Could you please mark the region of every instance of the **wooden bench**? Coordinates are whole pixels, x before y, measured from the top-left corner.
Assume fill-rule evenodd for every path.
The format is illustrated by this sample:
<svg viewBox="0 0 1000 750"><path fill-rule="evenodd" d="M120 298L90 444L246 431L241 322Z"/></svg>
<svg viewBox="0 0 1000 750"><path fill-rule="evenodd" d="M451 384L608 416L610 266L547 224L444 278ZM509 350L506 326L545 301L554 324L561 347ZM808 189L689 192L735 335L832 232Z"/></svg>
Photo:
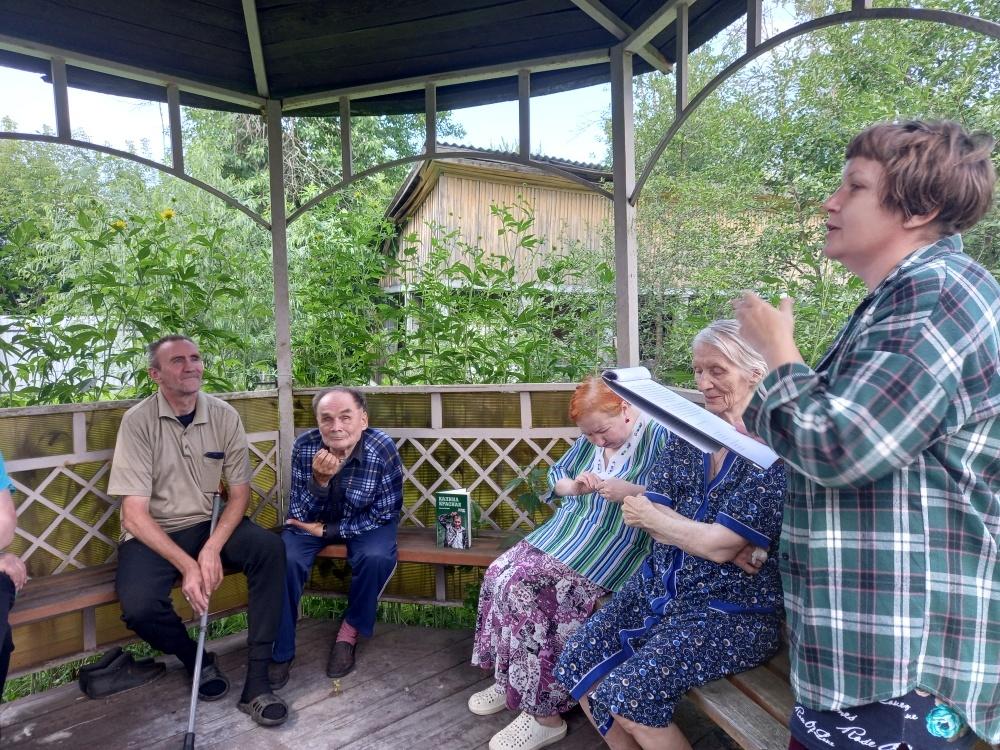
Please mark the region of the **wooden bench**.
<svg viewBox="0 0 1000 750"><path fill-rule="evenodd" d="M789 681L789 664L787 650L783 650L766 665L704 685L689 692L687 698L745 750L786 750L790 735L788 723L794 703Z"/></svg>
<svg viewBox="0 0 1000 750"><path fill-rule="evenodd" d="M434 533L425 528L400 528L397 536L398 562L431 564L435 566L435 604L446 604L446 567L454 566L488 567L497 557L505 551L504 537L496 535L477 536L473 540L473 546L468 549L456 549L436 546ZM347 559L346 544L334 544L323 548L318 554L318 558L339 559Z"/></svg>
<svg viewBox="0 0 1000 750"><path fill-rule="evenodd" d="M96 608L118 601L115 587L116 563L107 564L31 579L19 593L9 618L11 627L27 625L75 612L83 612L83 652L92 652L98 648L96 629ZM405 528L398 532L398 560L402 562L434 564L436 568L436 598L443 603L445 596L445 566L452 565L487 567L503 550L501 537L476 537L472 549L461 550L435 547L434 534L425 529ZM346 559L346 546L341 544L327 546L319 553L319 557ZM232 611L232 606L212 612L213 618Z"/></svg>

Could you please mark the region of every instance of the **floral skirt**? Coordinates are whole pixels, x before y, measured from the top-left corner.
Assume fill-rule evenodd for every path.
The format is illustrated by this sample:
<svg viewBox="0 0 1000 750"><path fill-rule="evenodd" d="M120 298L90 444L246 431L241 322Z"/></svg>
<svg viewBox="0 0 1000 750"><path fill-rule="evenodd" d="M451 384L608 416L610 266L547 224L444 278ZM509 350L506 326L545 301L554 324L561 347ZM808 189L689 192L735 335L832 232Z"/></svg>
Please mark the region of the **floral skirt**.
<svg viewBox="0 0 1000 750"><path fill-rule="evenodd" d="M594 610L599 600L610 592L585 578L551 556L522 541L494 561L487 570L481 587L472 659L472 665L494 670L497 685L506 691L507 707L512 710L523 710L535 715L552 716L568 711L575 703L553 673L559 656L566 642Z"/></svg>

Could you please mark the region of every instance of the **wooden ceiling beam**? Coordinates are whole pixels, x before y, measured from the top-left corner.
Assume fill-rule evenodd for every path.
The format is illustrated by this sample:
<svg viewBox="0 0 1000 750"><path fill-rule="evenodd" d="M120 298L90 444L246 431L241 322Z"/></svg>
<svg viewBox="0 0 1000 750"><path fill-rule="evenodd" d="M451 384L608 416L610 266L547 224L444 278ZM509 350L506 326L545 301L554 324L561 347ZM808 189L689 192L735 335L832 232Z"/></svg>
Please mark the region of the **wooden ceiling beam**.
<svg viewBox="0 0 1000 750"><path fill-rule="evenodd" d="M129 80L165 87L172 83L185 92L256 109L262 108L266 102L264 98L199 82L165 73L128 65L48 45L0 34L0 49L44 59L62 58L68 66L89 70Z"/></svg>
<svg viewBox="0 0 1000 750"><path fill-rule="evenodd" d="M679 0L669 0L654 12L624 41L625 50L634 54L638 54L640 49L650 43L652 39L671 24L676 18L676 8ZM692 5L693 1L687 4Z"/></svg>
<svg viewBox="0 0 1000 750"><path fill-rule="evenodd" d="M242 0L242 6L256 87L258 95L266 99L270 98L268 81L263 53L263 49L258 20L255 0Z"/></svg>
<svg viewBox="0 0 1000 750"><path fill-rule="evenodd" d="M605 63L610 61L609 48L604 48L502 64L470 68L453 72L397 79L371 85L364 85L286 98L283 102L283 111L287 113L297 110L337 102L343 95L352 99L363 99L425 88L428 83L433 83L438 87L491 79L517 76L521 70L528 70L533 73Z"/></svg>
<svg viewBox="0 0 1000 750"><path fill-rule="evenodd" d="M571 0L576 6L613 35L618 41L623 41L629 38L635 31L632 27L598 0ZM672 63L649 42L638 49L636 53L645 60L655 69L663 73L669 73L672 69Z"/></svg>

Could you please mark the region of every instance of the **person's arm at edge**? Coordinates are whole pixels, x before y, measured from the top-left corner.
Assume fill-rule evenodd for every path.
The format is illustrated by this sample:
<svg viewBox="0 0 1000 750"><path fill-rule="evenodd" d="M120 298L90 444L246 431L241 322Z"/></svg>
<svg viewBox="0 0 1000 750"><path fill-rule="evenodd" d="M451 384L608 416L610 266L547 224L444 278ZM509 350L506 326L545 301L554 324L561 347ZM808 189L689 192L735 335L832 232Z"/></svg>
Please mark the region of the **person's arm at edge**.
<svg viewBox="0 0 1000 750"><path fill-rule="evenodd" d="M0 491L0 573L5 573L10 578L14 585L15 591L19 591L27 581L27 571L24 562L18 557L12 553L2 551L13 542L17 518L10 490L5 488Z"/></svg>
<svg viewBox="0 0 1000 750"><path fill-rule="evenodd" d="M11 493L8 488L0 489L0 551L4 550L12 543L17 520L16 511L13 502Z"/></svg>

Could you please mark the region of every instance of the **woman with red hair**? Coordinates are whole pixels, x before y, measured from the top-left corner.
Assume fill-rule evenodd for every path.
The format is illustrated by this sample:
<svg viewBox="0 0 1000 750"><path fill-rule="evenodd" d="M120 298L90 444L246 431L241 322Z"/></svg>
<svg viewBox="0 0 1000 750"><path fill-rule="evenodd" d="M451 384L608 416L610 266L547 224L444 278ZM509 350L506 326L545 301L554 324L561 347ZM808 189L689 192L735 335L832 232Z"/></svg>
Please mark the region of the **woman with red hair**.
<svg viewBox="0 0 1000 750"><path fill-rule="evenodd" d="M668 437L666 429L610 391L598 376L581 382L570 400L569 415L583 434L548 472L553 497L562 499L552 518L499 558L486 571L480 595L472 664L494 671L496 683L470 697L468 704L473 714L488 715L506 709L522 711L514 721L491 739L490 750L530 750L556 742L566 734L566 724L560 717L576 703L552 675L556 661L567 639L591 615L600 599L616 590L629 578L649 552L652 541L644 531L624 525L620 504L627 495L642 494L647 475Z"/></svg>

